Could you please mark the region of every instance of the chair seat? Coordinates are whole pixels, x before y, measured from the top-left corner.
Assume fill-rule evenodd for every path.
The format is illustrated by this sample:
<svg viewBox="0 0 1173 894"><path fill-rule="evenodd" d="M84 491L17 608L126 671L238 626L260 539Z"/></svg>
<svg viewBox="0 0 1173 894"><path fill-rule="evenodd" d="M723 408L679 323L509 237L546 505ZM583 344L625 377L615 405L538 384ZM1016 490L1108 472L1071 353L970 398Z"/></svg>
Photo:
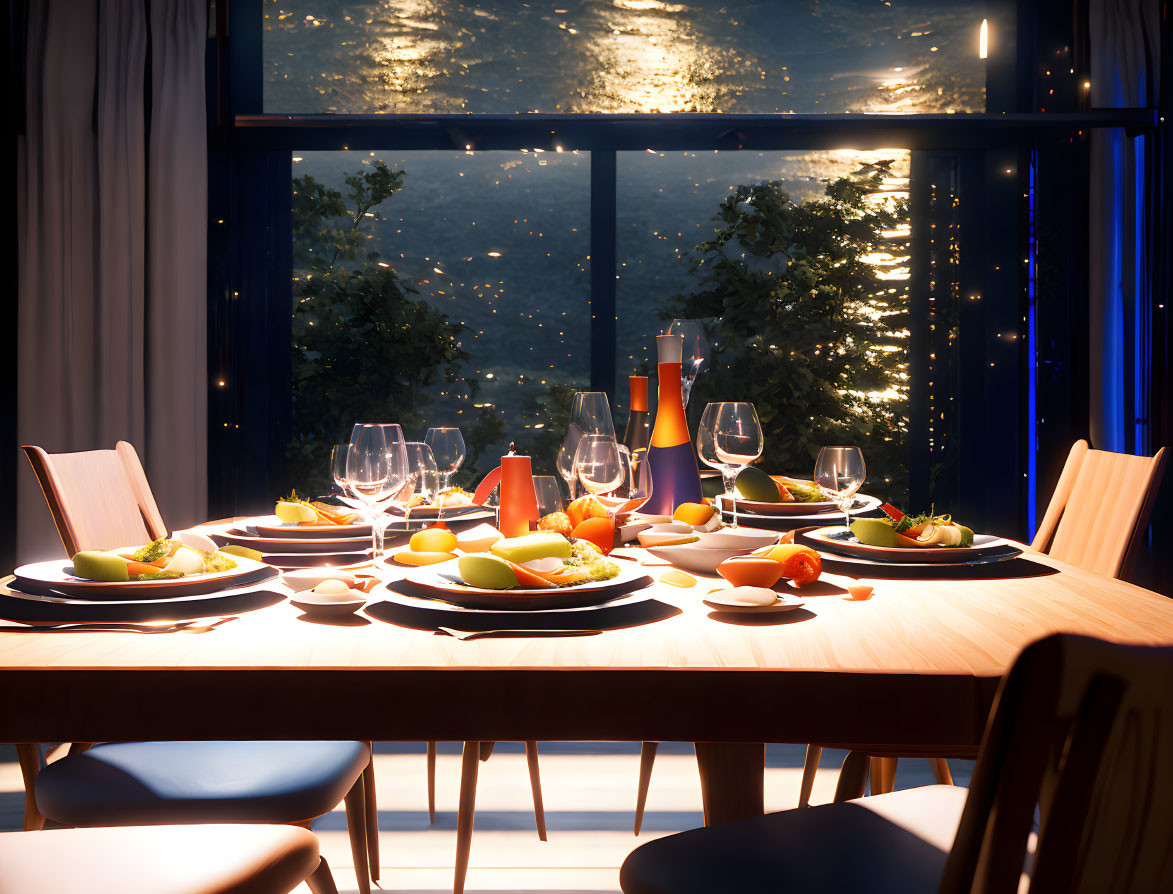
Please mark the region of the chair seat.
<svg viewBox="0 0 1173 894"><path fill-rule="evenodd" d="M286 823L303 821L331 811L345 796L370 759L369 744L357 741L213 741L205 742L146 742L101 744L49 764L35 779L36 808L47 818L71 826L189 823Z"/></svg>
<svg viewBox="0 0 1173 894"><path fill-rule="evenodd" d="M835 891L856 894L935 894L958 826L967 793L964 787L934 785L840 803L773 813L689 831L652 841L632 851L622 866L620 878L623 894L740 894L755 891L783 894L828 894Z"/></svg>
<svg viewBox="0 0 1173 894"><path fill-rule="evenodd" d="M319 859L317 836L307 830L291 826L249 825L205 825L102 828L0 833L0 894L246 894L283 894L292 890L318 867Z"/></svg>

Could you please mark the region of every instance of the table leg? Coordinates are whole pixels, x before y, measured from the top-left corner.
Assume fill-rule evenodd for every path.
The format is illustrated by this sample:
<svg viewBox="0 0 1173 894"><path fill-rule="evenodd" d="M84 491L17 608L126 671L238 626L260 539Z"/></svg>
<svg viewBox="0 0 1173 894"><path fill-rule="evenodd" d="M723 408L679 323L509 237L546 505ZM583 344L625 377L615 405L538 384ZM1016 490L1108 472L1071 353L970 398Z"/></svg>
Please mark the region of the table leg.
<svg viewBox="0 0 1173 894"><path fill-rule="evenodd" d="M751 816L761 816L764 811L764 743L726 744L697 742L695 747L702 788L705 824L710 825Z"/></svg>

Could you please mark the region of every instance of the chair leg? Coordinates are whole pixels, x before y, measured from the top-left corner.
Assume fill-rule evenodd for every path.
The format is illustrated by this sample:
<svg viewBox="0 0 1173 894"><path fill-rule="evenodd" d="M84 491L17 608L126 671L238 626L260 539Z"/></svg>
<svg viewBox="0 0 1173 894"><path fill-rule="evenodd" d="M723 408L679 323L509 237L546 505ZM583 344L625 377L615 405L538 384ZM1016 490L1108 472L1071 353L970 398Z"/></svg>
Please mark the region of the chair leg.
<svg viewBox="0 0 1173 894"><path fill-rule="evenodd" d="M487 761L493 752L495 746L495 742L490 741L480 743L479 759L482 761Z"/></svg>
<svg viewBox="0 0 1173 894"><path fill-rule="evenodd" d="M363 777L359 777L345 797L345 809L348 832L354 866L360 894L370 894L369 864L367 850L366 816Z"/></svg>
<svg viewBox="0 0 1173 894"><path fill-rule="evenodd" d="M859 752L851 751L845 758L840 773L834 798L836 803L863 797L868 775L869 763L868 755Z"/></svg>
<svg viewBox="0 0 1173 894"><path fill-rule="evenodd" d="M818 745L809 744L806 749L798 802L797 806L801 808L809 806L809 802L813 789L813 784L820 764L822 747Z"/></svg>
<svg viewBox="0 0 1173 894"><path fill-rule="evenodd" d="M427 786L429 821L433 825L435 821L435 798L437 747L436 741L428 741L427 746Z"/></svg>
<svg viewBox="0 0 1173 894"><path fill-rule="evenodd" d="M547 838L543 801L539 772L537 742L532 740L525 740L525 748L536 822L539 839L544 842Z"/></svg>
<svg viewBox="0 0 1173 894"><path fill-rule="evenodd" d="M338 890L325 857L321 857L318 867L305 881L312 894L338 894Z"/></svg>
<svg viewBox="0 0 1173 894"><path fill-rule="evenodd" d="M380 873L380 868L378 814L375 783L374 764L374 757L372 751L372 759L363 772L363 786L366 821L365 825L368 863L371 880L378 882Z"/></svg>
<svg viewBox="0 0 1173 894"><path fill-rule="evenodd" d="M894 791L896 774L898 763L898 758L894 757L886 757L882 759L883 773L883 793L889 793Z"/></svg>
<svg viewBox="0 0 1173 894"><path fill-rule="evenodd" d="M35 795L35 778L43 766L43 758L38 744L17 744L16 749L25 790L23 827L25 831L42 830L45 823L45 817L41 815L36 806Z"/></svg>
<svg viewBox="0 0 1173 894"><path fill-rule="evenodd" d="M929 758L930 766L938 784L953 785L953 781L947 760L944 758Z"/></svg>
<svg viewBox="0 0 1173 894"><path fill-rule="evenodd" d="M482 743L475 741L465 741L463 751L458 812L457 839L453 894L463 894L468 865L475 810L475 799Z"/></svg>
<svg viewBox="0 0 1173 894"><path fill-rule="evenodd" d="M641 747L639 776L634 825L634 835L639 836L642 824L654 761L658 750L658 742L644 741Z"/></svg>

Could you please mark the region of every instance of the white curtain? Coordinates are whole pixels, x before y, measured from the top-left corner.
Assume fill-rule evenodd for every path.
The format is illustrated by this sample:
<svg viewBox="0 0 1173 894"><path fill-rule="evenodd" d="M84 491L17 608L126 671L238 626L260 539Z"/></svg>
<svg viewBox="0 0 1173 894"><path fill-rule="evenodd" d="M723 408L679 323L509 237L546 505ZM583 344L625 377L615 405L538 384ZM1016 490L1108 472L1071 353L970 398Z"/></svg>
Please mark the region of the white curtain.
<svg viewBox="0 0 1173 894"><path fill-rule="evenodd" d="M173 528L189 525L206 515L206 163L204 53L207 30L205 0L31 0L27 41L27 119L19 147L18 439L54 452L107 448L124 438L138 447L165 521ZM25 561L61 555L62 548L28 463L20 455L18 475L18 559Z"/></svg>

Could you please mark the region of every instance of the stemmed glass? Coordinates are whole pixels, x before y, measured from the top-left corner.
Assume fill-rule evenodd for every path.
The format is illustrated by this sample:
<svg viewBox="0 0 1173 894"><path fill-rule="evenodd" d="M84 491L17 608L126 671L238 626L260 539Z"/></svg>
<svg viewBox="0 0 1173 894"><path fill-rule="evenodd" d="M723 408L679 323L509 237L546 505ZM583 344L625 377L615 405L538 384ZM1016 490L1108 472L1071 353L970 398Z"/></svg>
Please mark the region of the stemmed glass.
<svg viewBox="0 0 1173 894"><path fill-rule="evenodd" d="M609 436L614 442L615 432L607 396L602 392L579 392L574 395L572 402L570 422L556 461L556 467L560 476L567 482L569 497L573 500L577 492L575 464L575 457L579 442L584 435L595 434Z"/></svg>
<svg viewBox="0 0 1173 894"><path fill-rule="evenodd" d="M720 402L707 404L703 413L698 430L697 442L698 456L704 463L721 471L725 489L732 507L732 527L738 527L738 515L735 482L738 473L761 457L764 447L764 439L756 410L751 402Z"/></svg>
<svg viewBox="0 0 1173 894"><path fill-rule="evenodd" d="M860 449L853 447L823 447L817 456L814 478L815 484L834 501L844 513L846 527L850 530L850 509L854 496L866 481L866 466Z"/></svg>
<svg viewBox="0 0 1173 894"><path fill-rule="evenodd" d="M424 497L425 505L437 486L438 472L435 460L431 449L426 443L418 441L405 442L407 480L411 489L405 492L404 509L405 526L410 530L410 508L407 504L417 492Z"/></svg>
<svg viewBox="0 0 1173 894"><path fill-rule="evenodd" d="M683 336L682 365L682 390L683 404L687 407L691 390L697 376L709 358L709 339L702 320L674 319L667 329L667 334Z"/></svg>
<svg viewBox="0 0 1173 894"><path fill-rule="evenodd" d="M613 435L588 434L580 438L576 451L574 465L576 477L587 491L596 496L614 491L626 480L627 470L615 439Z"/></svg>
<svg viewBox="0 0 1173 894"><path fill-rule="evenodd" d="M560 487L556 476L534 476L533 480L538 509L539 518L543 518L548 515L563 510L563 505Z"/></svg>
<svg viewBox="0 0 1173 894"><path fill-rule="evenodd" d="M466 455L466 446L459 427L434 427L428 429L424 441L431 449L437 468L441 475L440 486L441 491L446 490L451 486L452 475L458 470Z"/></svg>
<svg viewBox="0 0 1173 894"><path fill-rule="evenodd" d="M382 512L385 504L402 486L403 466L395 468L394 455L388 448L386 435L381 425L358 424L354 428L347 453L346 468L346 478L347 484L372 527L372 558L376 559L381 556L384 527L379 522L378 517Z"/></svg>

